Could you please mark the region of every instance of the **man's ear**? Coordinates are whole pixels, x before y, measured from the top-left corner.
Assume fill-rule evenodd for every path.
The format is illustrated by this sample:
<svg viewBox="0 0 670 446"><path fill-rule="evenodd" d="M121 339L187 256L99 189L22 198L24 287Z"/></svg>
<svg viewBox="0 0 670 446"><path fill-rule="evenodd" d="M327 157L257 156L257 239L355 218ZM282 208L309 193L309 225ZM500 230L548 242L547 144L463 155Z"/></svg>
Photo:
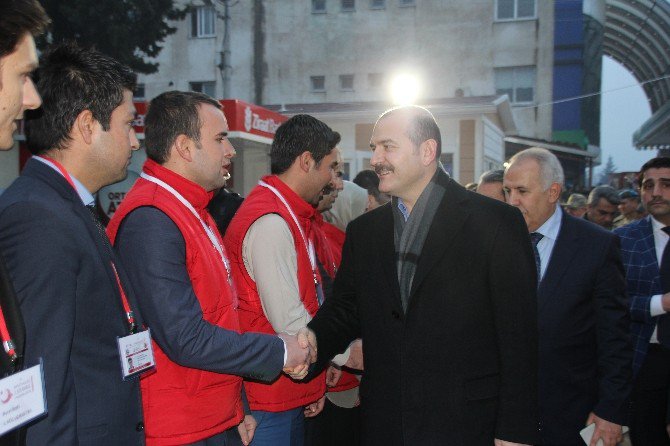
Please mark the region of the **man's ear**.
<svg viewBox="0 0 670 446"><path fill-rule="evenodd" d="M92 112L89 110L84 110L76 117L72 131L77 134L85 143L90 145L94 138L94 134L96 130L96 127L102 129L102 127L98 121L94 118Z"/></svg>
<svg viewBox="0 0 670 446"><path fill-rule="evenodd" d="M427 166L435 160L437 152L437 142L433 139L429 139L425 141L420 145L420 153L422 160L423 165Z"/></svg>
<svg viewBox="0 0 670 446"><path fill-rule="evenodd" d="M193 162L193 151L197 149L193 140L184 134L181 134L176 137L171 150L175 151L178 156L185 160L189 162Z"/></svg>
<svg viewBox="0 0 670 446"><path fill-rule="evenodd" d="M299 156L297 160L299 164L300 169L307 173L315 163L315 162L310 151L303 151Z"/></svg>
<svg viewBox="0 0 670 446"><path fill-rule="evenodd" d="M552 183L549 188L549 194L550 200L552 203L556 203L560 199L561 191L561 186L557 183Z"/></svg>

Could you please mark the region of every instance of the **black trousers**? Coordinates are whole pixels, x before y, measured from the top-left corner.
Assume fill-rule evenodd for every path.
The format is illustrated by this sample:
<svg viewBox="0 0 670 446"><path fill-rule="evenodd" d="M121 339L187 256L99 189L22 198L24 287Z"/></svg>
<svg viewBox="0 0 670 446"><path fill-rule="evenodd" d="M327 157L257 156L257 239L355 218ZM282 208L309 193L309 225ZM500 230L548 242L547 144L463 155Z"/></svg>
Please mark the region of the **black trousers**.
<svg viewBox="0 0 670 446"><path fill-rule="evenodd" d="M342 408L335 405L326 398L323 411L315 417L305 419L305 446L356 446L360 445L360 407L348 408Z"/></svg>
<svg viewBox="0 0 670 446"><path fill-rule="evenodd" d="M670 412L668 406L670 402L670 351L658 344L650 344L648 353L634 383L631 400L630 435L633 446L670 446L670 439L666 427L669 421Z"/></svg>

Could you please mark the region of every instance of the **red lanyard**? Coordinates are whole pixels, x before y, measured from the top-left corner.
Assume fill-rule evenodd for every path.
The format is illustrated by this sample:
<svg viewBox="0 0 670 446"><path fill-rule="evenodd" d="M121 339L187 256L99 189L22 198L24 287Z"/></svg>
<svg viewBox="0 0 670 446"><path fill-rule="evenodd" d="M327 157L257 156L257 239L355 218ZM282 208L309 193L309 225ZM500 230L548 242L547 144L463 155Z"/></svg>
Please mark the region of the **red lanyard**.
<svg viewBox="0 0 670 446"><path fill-rule="evenodd" d="M14 343L10 336L9 332L3 312L0 307L0 333L4 349L9 356L12 363L16 360L17 356Z"/></svg>
<svg viewBox="0 0 670 446"><path fill-rule="evenodd" d="M123 306L130 328L130 332L135 332L136 326L133 312L131 308L125 292L122 285L116 268L113 262L110 259L111 266L114 272L117 283L120 293ZM41 158L53 164L76 192L77 189L72 178L65 168L57 161L51 158L42 155ZM6 328L2 331L3 339L3 346L5 342L5 334ZM0 331L4 326L4 317L1 322Z"/></svg>

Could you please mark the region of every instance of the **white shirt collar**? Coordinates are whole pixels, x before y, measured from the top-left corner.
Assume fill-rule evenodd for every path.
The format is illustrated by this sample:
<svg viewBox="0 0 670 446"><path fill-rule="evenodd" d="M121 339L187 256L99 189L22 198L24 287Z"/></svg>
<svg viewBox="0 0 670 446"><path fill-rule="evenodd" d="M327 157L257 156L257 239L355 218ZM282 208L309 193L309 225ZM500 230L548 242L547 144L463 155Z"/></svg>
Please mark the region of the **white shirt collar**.
<svg viewBox="0 0 670 446"><path fill-rule="evenodd" d="M535 232L542 234L544 238L548 238L554 241L557 239L560 229L562 218L562 212L560 205L557 205L555 210L551 217L544 222Z"/></svg>
<svg viewBox="0 0 670 446"><path fill-rule="evenodd" d="M652 216L651 215L651 220L653 232L657 233L661 233L665 235L667 235L662 229L667 226L662 223L658 221Z"/></svg>

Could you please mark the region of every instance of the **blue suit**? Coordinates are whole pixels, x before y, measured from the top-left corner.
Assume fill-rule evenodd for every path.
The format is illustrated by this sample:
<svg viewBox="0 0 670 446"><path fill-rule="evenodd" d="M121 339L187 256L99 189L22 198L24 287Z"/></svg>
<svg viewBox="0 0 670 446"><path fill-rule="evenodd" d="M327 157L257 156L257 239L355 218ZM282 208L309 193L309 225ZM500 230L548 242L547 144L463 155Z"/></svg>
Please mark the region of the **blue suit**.
<svg viewBox="0 0 670 446"><path fill-rule="evenodd" d="M116 337L126 336L129 332L116 279L110 263L114 260L137 321L142 322L133 293L122 267L107 247L90 214L75 191L59 173L39 161L29 160L21 176L0 196L0 246L22 310L26 330L25 365L30 366L43 358L48 408L48 416L30 425L27 431L27 444L32 445L67 445L92 446L143 445L144 438L139 384L138 380L123 381Z"/></svg>
<svg viewBox="0 0 670 446"><path fill-rule="evenodd" d="M617 424L626 424L628 413L628 401L632 378L631 363L633 354L629 339L630 321L617 237L597 226L582 219L578 219L564 213L558 235L546 270L538 289L539 351L539 400L543 445L583 445L579 432L584 426L590 412L594 412L599 417Z"/></svg>
<svg viewBox="0 0 670 446"><path fill-rule="evenodd" d="M657 323L658 316L652 317L650 313L650 302L653 295L663 294L660 279L660 273L656 253L651 217L647 217L615 230L621 241L621 253L626 275L627 289L630 300L631 326L631 335L635 353L633 362L634 374L638 372L643 363L649 347L649 341Z"/></svg>

